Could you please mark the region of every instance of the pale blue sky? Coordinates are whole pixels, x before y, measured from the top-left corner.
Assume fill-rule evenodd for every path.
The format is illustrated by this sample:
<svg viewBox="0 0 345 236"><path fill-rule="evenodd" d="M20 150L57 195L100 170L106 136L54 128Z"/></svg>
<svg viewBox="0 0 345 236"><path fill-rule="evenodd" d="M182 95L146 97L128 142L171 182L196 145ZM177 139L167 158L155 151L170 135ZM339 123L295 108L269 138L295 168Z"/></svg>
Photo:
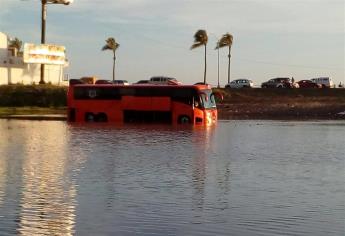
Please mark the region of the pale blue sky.
<svg viewBox="0 0 345 236"><path fill-rule="evenodd" d="M115 37L120 44L117 54L116 79L124 79L133 82L156 75L172 76L185 83L192 83L203 80L203 48L188 50L193 42L193 35L199 29L204 29L209 33L207 82L217 85L217 53L214 49L216 42L216 38L227 32L233 34L234 40L232 49L231 78L251 78L257 84L274 77L283 76L293 77L297 80L330 75L338 85L339 81L345 82L345 0L115 0L75 0L71 6L55 5L48 5L47 33L46 37L47 43L66 45L70 66L67 71L73 78L90 75L94 75L104 79L112 79L112 55L110 51L100 51L107 37ZM41 9L39 0L0 0L0 31L27 42L40 43L40 13ZM221 84L225 84L227 77L227 50L223 49L220 53L220 74Z"/></svg>

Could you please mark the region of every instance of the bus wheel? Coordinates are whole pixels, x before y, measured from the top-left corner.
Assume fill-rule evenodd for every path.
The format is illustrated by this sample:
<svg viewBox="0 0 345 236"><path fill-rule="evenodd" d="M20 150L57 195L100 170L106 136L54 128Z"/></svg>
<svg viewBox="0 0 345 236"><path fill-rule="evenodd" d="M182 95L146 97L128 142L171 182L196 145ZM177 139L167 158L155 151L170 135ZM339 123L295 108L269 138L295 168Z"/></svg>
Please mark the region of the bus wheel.
<svg viewBox="0 0 345 236"><path fill-rule="evenodd" d="M191 120L188 116L184 115L180 116L178 120L179 124L190 124Z"/></svg>
<svg viewBox="0 0 345 236"><path fill-rule="evenodd" d="M95 115L92 113L89 112L85 114L85 121L88 122L95 122L96 120L95 119Z"/></svg>
<svg viewBox="0 0 345 236"><path fill-rule="evenodd" d="M100 122L107 122L108 120L107 115L104 113L99 113L97 116L97 121Z"/></svg>

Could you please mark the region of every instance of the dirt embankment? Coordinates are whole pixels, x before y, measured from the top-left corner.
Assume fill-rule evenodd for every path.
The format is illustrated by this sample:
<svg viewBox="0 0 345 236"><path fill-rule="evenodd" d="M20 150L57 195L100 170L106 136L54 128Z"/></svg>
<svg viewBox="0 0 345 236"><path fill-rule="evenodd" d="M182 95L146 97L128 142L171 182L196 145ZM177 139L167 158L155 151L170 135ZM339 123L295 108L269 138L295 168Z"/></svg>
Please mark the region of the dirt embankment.
<svg viewBox="0 0 345 236"><path fill-rule="evenodd" d="M345 111L345 89L215 89L224 94L224 100L218 103L219 118L222 119L345 119L345 115L338 114ZM28 114L65 114L66 104L66 97L67 87L63 87L48 85L32 86L12 85L10 86L0 86L0 116Z"/></svg>
<svg viewBox="0 0 345 236"><path fill-rule="evenodd" d="M224 96L223 102L218 103L219 115L219 119L345 119L345 115L338 114L345 111L345 89L220 89Z"/></svg>

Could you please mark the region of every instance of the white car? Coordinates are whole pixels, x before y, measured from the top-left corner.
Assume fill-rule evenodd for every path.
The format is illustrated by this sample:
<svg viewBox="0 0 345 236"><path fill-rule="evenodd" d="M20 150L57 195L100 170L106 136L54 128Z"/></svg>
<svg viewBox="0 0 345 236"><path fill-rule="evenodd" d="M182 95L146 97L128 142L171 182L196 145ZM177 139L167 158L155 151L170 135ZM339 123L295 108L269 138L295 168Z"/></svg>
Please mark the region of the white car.
<svg viewBox="0 0 345 236"><path fill-rule="evenodd" d="M252 81L253 80L243 79L236 79L225 85L225 88L252 88L254 85Z"/></svg>
<svg viewBox="0 0 345 236"><path fill-rule="evenodd" d="M312 78L311 81L318 84L321 84L323 88L334 88L335 86L335 85L331 77L321 77L317 78Z"/></svg>
<svg viewBox="0 0 345 236"><path fill-rule="evenodd" d="M149 81L150 84L167 85L165 84L172 85L179 85L182 83L178 81L174 78L162 76L153 76L155 77L151 77Z"/></svg>

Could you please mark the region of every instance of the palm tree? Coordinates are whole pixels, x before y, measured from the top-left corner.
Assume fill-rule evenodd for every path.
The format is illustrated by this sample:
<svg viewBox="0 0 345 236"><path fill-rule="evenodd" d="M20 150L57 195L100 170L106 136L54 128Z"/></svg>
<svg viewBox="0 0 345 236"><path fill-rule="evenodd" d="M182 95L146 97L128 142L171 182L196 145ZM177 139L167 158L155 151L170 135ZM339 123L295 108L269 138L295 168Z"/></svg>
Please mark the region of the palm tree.
<svg viewBox="0 0 345 236"><path fill-rule="evenodd" d="M20 52L22 45L22 41L20 40L16 37L16 38L9 41L9 47L16 48L18 52Z"/></svg>
<svg viewBox="0 0 345 236"><path fill-rule="evenodd" d="M206 70L207 66L206 55L206 47L208 40L207 32L204 30L199 30L195 33L194 38L194 44L190 47L191 50L200 46L204 45L205 49L205 57L204 55L205 60L204 77L204 82L206 85Z"/></svg>
<svg viewBox="0 0 345 236"><path fill-rule="evenodd" d="M115 65L116 57L115 52L120 45L118 44L114 38L111 37L106 40L106 45L104 45L102 49L103 51L106 50L112 50L113 52L113 81L115 81Z"/></svg>
<svg viewBox="0 0 345 236"><path fill-rule="evenodd" d="M230 83L230 63L231 53L231 49L233 42L233 36L229 33L227 33L222 36L222 37L217 43L217 45L215 49L218 49L223 47L228 46L229 50L228 59L229 57L228 70L228 83Z"/></svg>

